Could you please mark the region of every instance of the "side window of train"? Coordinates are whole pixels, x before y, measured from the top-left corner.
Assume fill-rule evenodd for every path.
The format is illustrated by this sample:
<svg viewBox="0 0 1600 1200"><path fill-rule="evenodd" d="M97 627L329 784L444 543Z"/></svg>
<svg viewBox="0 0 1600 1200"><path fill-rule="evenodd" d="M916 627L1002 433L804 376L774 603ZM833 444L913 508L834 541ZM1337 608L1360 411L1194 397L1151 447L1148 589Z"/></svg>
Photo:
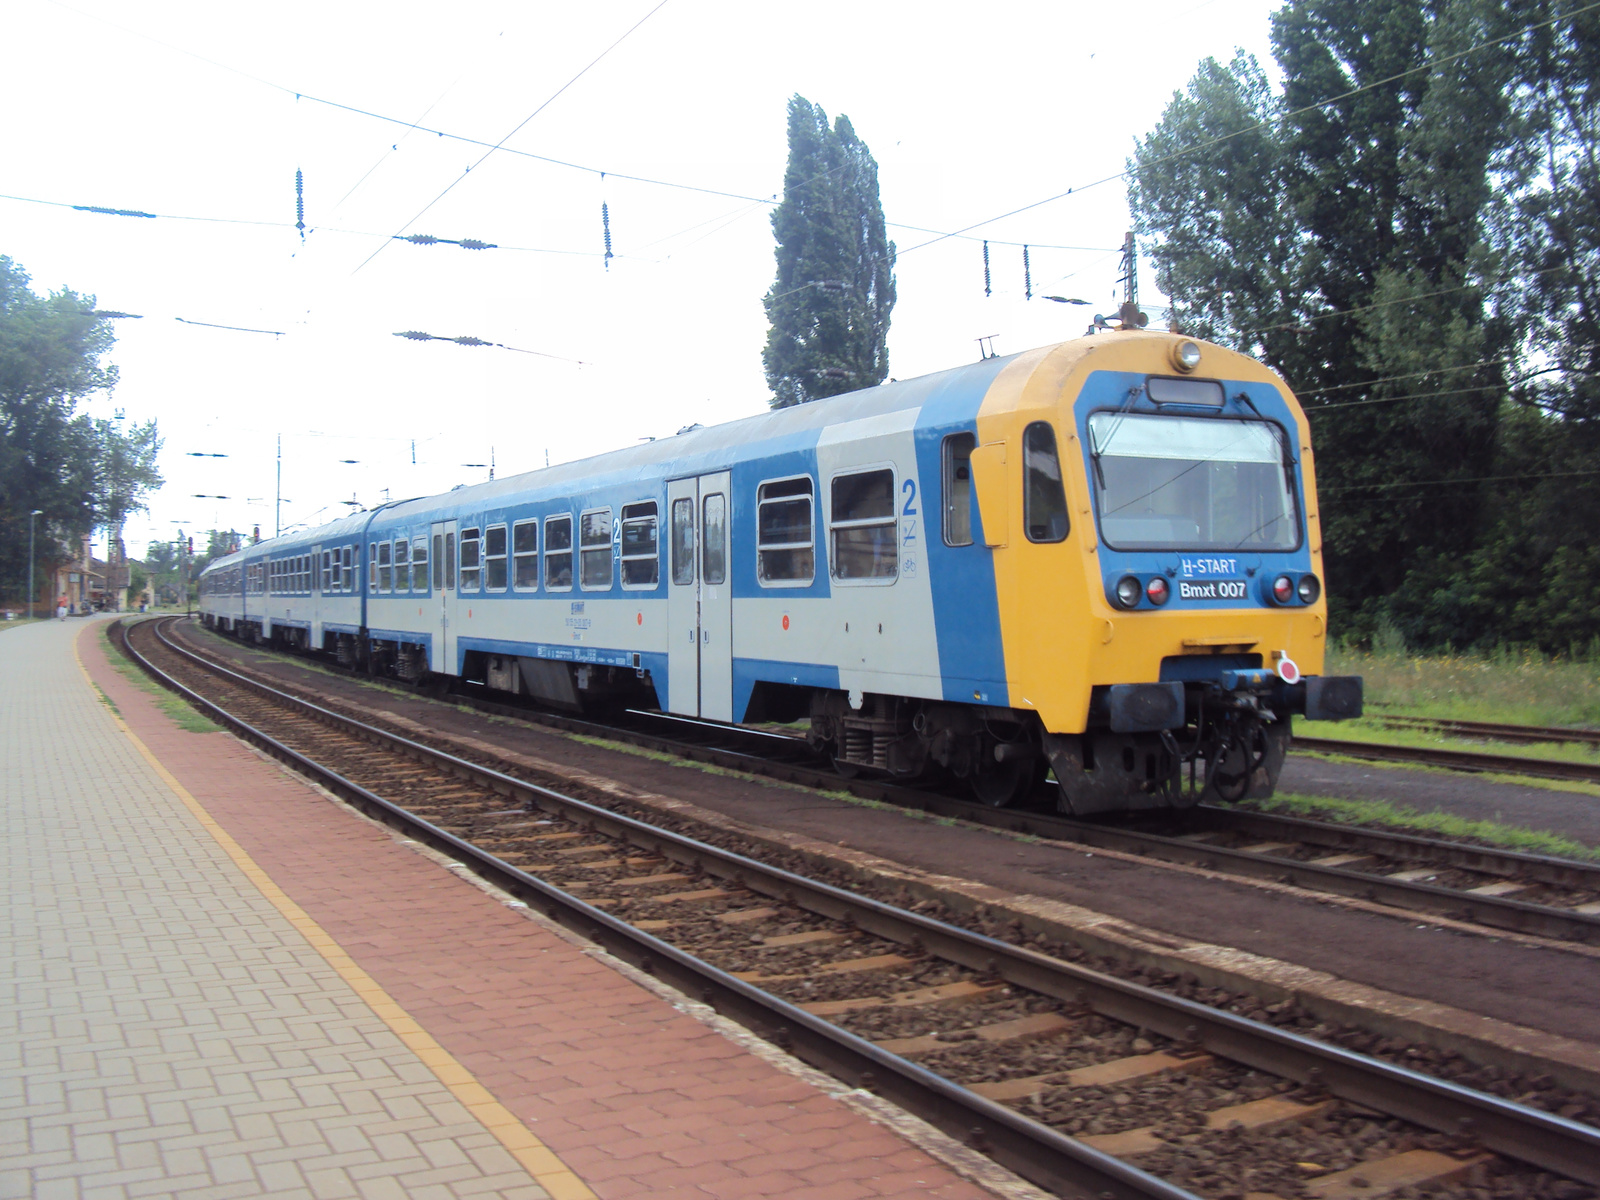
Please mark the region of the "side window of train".
<svg viewBox="0 0 1600 1200"><path fill-rule="evenodd" d="M454 532L445 533L444 550L445 572L445 590L454 590L456 585L456 563L455 540L456 536Z"/></svg>
<svg viewBox="0 0 1600 1200"><path fill-rule="evenodd" d="M1028 539L1033 542L1050 543L1063 541L1069 532L1069 522L1059 458L1053 429L1049 422L1033 422L1024 430L1023 447L1024 471L1024 525Z"/></svg>
<svg viewBox="0 0 1600 1200"><path fill-rule="evenodd" d="M487 528L485 532L484 549L484 568L486 589L490 591L503 592L507 589L507 528L503 524Z"/></svg>
<svg viewBox="0 0 1600 1200"><path fill-rule="evenodd" d="M609 590L612 585L612 509L608 508L584 511L580 516L580 584L584 590Z"/></svg>
<svg viewBox="0 0 1600 1200"><path fill-rule="evenodd" d="M428 541L426 537L418 537L412 543L412 590L417 593L426 593L428 589Z"/></svg>
<svg viewBox="0 0 1600 1200"><path fill-rule="evenodd" d="M347 545L342 549L343 569L343 591L352 593L356 588L354 560L355 546Z"/></svg>
<svg viewBox="0 0 1600 1200"><path fill-rule="evenodd" d="M434 534L432 540L433 565L432 570L432 586L435 593L440 591L444 588L443 575L444 565L443 538L443 534Z"/></svg>
<svg viewBox="0 0 1600 1200"><path fill-rule="evenodd" d="M333 552L325 549L321 554L321 565L320 588L325 595L333 590L332 577L332 566Z"/></svg>
<svg viewBox="0 0 1600 1200"><path fill-rule="evenodd" d="M898 540L893 469L880 469L836 476L831 481L831 560L833 577L843 580L894 581L898 572Z"/></svg>
<svg viewBox="0 0 1600 1200"><path fill-rule="evenodd" d="M702 581L708 585L720 585L726 581L727 544L726 499L723 493L712 493L704 498L702 505Z"/></svg>
<svg viewBox="0 0 1600 1200"><path fill-rule="evenodd" d="M974 433L959 433L944 438L942 450L942 476L944 520L943 533L946 544L953 546L967 546L973 543L972 522L973 491L971 473L971 455L976 446L976 438Z"/></svg>
<svg viewBox="0 0 1600 1200"><path fill-rule="evenodd" d="M514 562L513 584L516 591L535 591L538 585L538 520L528 520L515 523L513 527L512 546Z"/></svg>
<svg viewBox="0 0 1600 1200"><path fill-rule="evenodd" d="M622 510L621 529L621 573L624 588L654 588L659 582L658 506L655 500L623 506Z"/></svg>
<svg viewBox="0 0 1600 1200"><path fill-rule="evenodd" d="M814 580L815 563L813 507L814 485L811 476L761 483L758 489L758 536L757 579L764 586L803 586Z"/></svg>
<svg viewBox="0 0 1600 1200"><path fill-rule="evenodd" d="M368 552L368 575L367 588L369 593L376 594L378 590L378 570L377 566L378 554L378 543L369 543Z"/></svg>
<svg viewBox="0 0 1600 1200"><path fill-rule="evenodd" d="M695 578L694 523L694 501L691 497L673 500L671 512L671 560L672 580L675 585L685 585L693 583Z"/></svg>
<svg viewBox="0 0 1600 1200"><path fill-rule="evenodd" d="M383 593L388 593L392 591L391 543L386 541L378 544L377 549L378 575L378 592Z"/></svg>
<svg viewBox="0 0 1600 1200"><path fill-rule="evenodd" d="M553 591L566 591L572 588L572 519L570 514L547 518L545 525L545 556L544 579L546 589Z"/></svg>
<svg viewBox="0 0 1600 1200"><path fill-rule="evenodd" d="M459 591L464 592L477 592L480 587L481 570L479 557L480 545L480 530L475 527L461 529L459 539Z"/></svg>
<svg viewBox="0 0 1600 1200"><path fill-rule="evenodd" d="M393 542L394 579L392 588L397 593L410 592L409 543L408 538L402 537Z"/></svg>

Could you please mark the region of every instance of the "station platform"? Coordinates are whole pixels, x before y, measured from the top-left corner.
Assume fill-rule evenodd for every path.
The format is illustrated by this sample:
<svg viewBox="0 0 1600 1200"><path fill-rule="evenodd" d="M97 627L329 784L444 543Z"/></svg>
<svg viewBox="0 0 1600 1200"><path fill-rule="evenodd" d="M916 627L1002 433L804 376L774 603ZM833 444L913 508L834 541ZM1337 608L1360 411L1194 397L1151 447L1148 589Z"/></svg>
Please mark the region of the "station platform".
<svg viewBox="0 0 1600 1200"><path fill-rule="evenodd" d="M225 733L188 730L106 654L103 621L74 619L0 631L0 1199L120 1200L134 1197L503 1198L778 1197L795 1200L937 1197L959 1200L1038 1193L963 1159L960 1148L750 1039L661 989L315 790Z"/></svg>

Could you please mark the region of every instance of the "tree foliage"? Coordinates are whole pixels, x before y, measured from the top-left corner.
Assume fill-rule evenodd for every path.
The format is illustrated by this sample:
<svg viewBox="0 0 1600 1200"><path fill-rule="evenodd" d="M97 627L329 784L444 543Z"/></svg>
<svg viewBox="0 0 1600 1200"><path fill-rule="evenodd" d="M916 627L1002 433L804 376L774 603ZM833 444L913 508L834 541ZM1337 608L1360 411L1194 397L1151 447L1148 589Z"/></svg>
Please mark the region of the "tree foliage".
<svg viewBox="0 0 1600 1200"><path fill-rule="evenodd" d="M1553 6L1516 0L1291 0L1273 16L1273 45L1284 83L1274 96L1258 64L1242 54L1225 67L1209 59L1138 147L1130 166L1133 211L1179 321L1198 334L1264 357L1297 389L1313 424L1329 595L1343 630L1361 636L1391 621L1416 645L1518 638L1557 644L1600 634L1600 623L1506 591L1542 587L1552 569L1600 571L1600 556L1545 507L1555 496L1519 477L1597 466L1573 418L1600 411L1594 283L1600 258L1595 92L1600 66L1595 13L1551 24ZM1515 569L1516 584L1495 584L1496 572Z"/></svg>
<svg viewBox="0 0 1600 1200"><path fill-rule="evenodd" d="M0 585L24 591L28 572L29 514L36 509L36 560L41 572L75 553L80 536L102 527L119 530L123 519L142 505L142 498L162 482L154 463L161 443L154 423L123 430L120 422L94 420L78 410L82 401L117 384L117 369L103 361L115 342L109 322L95 313L95 298L64 289L42 297L33 291L28 273L8 257L0 256Z"/></svg>
<svg viewBox="0 0 1600 1200"><path fill-rule="evenodd" d="M797 94L788 104L788 156L783 199L771 215L776 247L776 279L762 302L771 325L762 358L775 409L882 383L888 374L887 334L895 296L895 246L887 240L879 193L876 161L843 115L830 126L826 112Z"/></svg>

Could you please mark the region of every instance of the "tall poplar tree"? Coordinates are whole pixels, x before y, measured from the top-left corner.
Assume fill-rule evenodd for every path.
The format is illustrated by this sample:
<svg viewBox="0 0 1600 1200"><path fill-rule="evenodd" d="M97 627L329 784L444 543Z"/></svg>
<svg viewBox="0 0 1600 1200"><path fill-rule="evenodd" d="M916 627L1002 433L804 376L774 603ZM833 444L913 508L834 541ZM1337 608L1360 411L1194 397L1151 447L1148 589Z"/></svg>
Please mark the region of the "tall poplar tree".
<svg viewBox="0 0 1600 1200"><path fill-rule="evenodd" d="M843 115L830 126L826 112L797 94L788 103L788 156L783 200L771 215L776 244L776 280L762 301L771 325L762 358L775 409L880 384L888 375L887 335L895 294L895 246L887 239L879 194L877 163Z"/></svg>

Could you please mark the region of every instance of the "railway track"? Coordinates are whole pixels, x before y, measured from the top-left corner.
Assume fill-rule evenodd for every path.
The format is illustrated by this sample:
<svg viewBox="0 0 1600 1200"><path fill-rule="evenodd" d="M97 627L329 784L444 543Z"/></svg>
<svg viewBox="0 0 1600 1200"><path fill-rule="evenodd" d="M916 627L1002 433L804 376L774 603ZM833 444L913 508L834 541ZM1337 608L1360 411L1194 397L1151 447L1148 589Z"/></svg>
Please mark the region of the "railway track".
<svg viewBox="0 0 1600 1200"><path fill-rule="evenodd" d="M653 751L899 806L1030 836L1279 883L1425 915L1554 940L1600 946L1600 865L1439 839L1206 805L1184 813L1176 830L1171 816L1156 815L1136 826L1077 820L1030 808L992 809L962 797L865 777L843 778L795 736L648 712L629 712L625 721L602 723L492 699L480 688L454 698L487 713L511 716L568 732L627 742ZM1037 807L1054 808L1046 794Z"/></svg>
<svg viewBox="0 0 1600 1200"><path fill-rule="evenodd" d="M368 812L455 856L521 899L832 1074L898 1103L1040 1186L1064 1195L1178 1197L1249 1192L1313 1197L1380 1196L1403 1186L1427 1185L1464 1195L1565 1197L1575 1182L1600 1183L1600 1130L1144 987L734 854L385 732L191 656L147 626L136 627L128 648L150 672L237 732L322 782ZM211 700L184 686L178 674L203 685Z"/></svg>
<svg viewBox="0 0 1600 1200"><path fill-rule="evenodd" d="M1441 733L1450 736L1522 744L1567 744L1600 747L1600 730L1495 723L1455 719L1418 717L1369 713L1369 717L1386 726Z"/></svg>
<svg viewBox="0 0 1600 1200"><path fill-rule="evenodd" d="M1422 747L1413 747L1315 737L1303 737L1296 733L1293 743L1294 749L1336 754L1368 761L1410 763L1473 773L1496 773L1576 782L1600 783L1600 765L1551 759L1537 759L1521 755Z"/></svg>

